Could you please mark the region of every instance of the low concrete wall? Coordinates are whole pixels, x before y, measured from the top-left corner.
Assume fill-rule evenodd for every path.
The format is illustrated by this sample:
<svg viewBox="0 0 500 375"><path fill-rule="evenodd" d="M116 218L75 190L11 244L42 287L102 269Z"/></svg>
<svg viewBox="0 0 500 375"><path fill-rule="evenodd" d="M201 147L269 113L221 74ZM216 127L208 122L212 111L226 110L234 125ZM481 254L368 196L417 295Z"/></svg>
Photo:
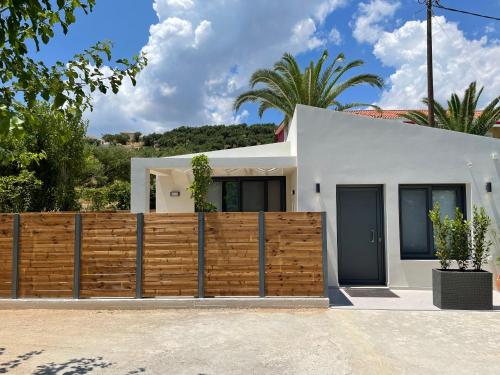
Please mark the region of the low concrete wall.
<svg viewBox="0 0 500 375"><path fill-rule="evenodd" d="M81 310L146 310L169 309L194 309L226 308L241 309L268 308L276 309L279 308L287 309L308 308L318 308L325 309L329 307L329 298L288 298L270 297L268 298L203 298L199 299L191 298L164 298L142 299L84 299L80 300L68 299L20 299L16 300L0 299L0 310L27 309Z"/></svg>

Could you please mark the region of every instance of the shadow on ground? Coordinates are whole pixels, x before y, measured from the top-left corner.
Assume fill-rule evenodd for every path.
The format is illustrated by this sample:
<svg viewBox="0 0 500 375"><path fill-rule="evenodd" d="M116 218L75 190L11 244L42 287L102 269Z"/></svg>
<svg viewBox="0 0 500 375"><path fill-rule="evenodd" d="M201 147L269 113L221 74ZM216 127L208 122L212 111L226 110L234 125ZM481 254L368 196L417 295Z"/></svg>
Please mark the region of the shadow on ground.
<svg viewBox="0 0 500 375"><path fill-rule="evenodd" d="M55 375L59 374L72 375L88 374L95 369L102 369L110 367L114 364L110 362L104 361L102 357L95 358L81 358L71 359L65 362L59 363L55 363L53 362L46 364L38 366L32 373L34 375Z"/></svg>
<svg viewBox="0 0 500 375"><path fill-rule="evenodd" d="M39 365L33 370L27 371L24 373L30 373L33 375L80 375L88 374L97 369L103 369L108 368L114 365L114 363L106 361L101 357L94 358L74 358L61 363L52 362L45 364ZM14 359L6 362L0 363L0 374L5 374L15 369L35 356L42 354L45 351L42 350L38 351L32 351L18 356ZM125 375L133 375L145 373L145 368L137 368L126 373ZM5 354L6 350L5 348L0 347L0 355Z"/></svg>
<svg viewBox="0 0 500 375"><path fill-rule="evenodd" d="M341 290L337 288L329 288L328 293L329 301L329 305L332 306L353 306L353 304Z"/></svg>
<svg viewBox="0 0 500 375"><path fill-rule="evenodd" d="M43 353L43 350L39 351L32 351L18 356L14 359L6 362L0 363L0 374L8 373L9 371L13 370L18 367L24 362L28 361L31 358L35 356L39 355ZM4 354L5 352L5 348L0 348L0 355Z"/></svg>

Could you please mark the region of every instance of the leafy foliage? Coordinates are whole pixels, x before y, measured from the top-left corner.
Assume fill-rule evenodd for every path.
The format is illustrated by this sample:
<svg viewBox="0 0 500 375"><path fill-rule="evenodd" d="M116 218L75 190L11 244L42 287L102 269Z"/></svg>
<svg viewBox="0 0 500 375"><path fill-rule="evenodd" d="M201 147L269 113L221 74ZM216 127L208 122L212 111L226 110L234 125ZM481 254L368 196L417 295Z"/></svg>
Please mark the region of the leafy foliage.
<svg viewBox="0 0 500 375"><path fill-rule="evenodd" d="M472 244L472 264L474 269L478 271L481 270L483 263L484 265L489 254L489 249L492 244L486 237L491 221L490 217L486 213L484 207L478 208L474 206L473 211L472 229L473 233Z"/></svg>
<svg viewBox="0 0 500 375"><path fill-rule="evenodd" d="M32 198L40 189L42 185L42 182L36 178L34 172L29 172L26 170L22 170L18 175L2 176L0 178L0 212L23 212L29 210L32 204Z"/></svg>
<svg viewBox="0 0 500 375"><path fill-rule="evenodd" d="M52 66L47 66L43 61L36 61L28 56L31 41L34 45L36 51L40 51L41 43L46 44L54 37L56 27L60 26L64 34L68 32L69 26L76 21L76 12L80 10L87 13L92 11L96 0L38 0L22 1L0 0L0 80L2 84L0 88L0 137L10 133L15 138L21 137L24 131L23 121L27 121L15 107L22 104L28 109L33 108L40 99L52 104L53 109L64 112L69 108L81 112L92 108L90 95L97 89L103 93L110 91L117 93L125 77L129 78L135 86L136 75L147 63L145 56L135 56L132 61L125 59L116 60L116 67L107 68L108 74L103 73L104 62L111 62L111 42L100 42L76 55L70 61L64 62L58 61ZM21 97L23 102L17 101Z"/></svg>
<svg viewBox="0 0 500 375"><path fill-rule="evenodd" d="M465 220L460 208L455 208L455 218L451 220L447 217L441 219L440 207L437 202L429 213L429 216L433 224L436 253L440 261L442 269L448 269L452 260L456 261L459 269L465 271L471 261L474 270L480 271L489 254L489 249L492 243L487 239L487 235L491 221L484 208L473 207L473 217L472 222Z"/></svg>
<svg viewBox="0 0 500 375"><path fill-rule="evenodd" d="M471 252L470 243L470 222L464 219L463 214L459 208L455 208L455 218L450 221L449 232L450 230L450 244L452 257L457 263L460 270L466 270L469 264Z"/></svg>
<svg viewBox="0 0 500 375"><path fill-rule="evenodd" d="M18 139L10 135L0 139L0 152L11 155L0 170L0 176L11 178L17 177L21 171L27 169L42 185L42 189L29 190L29 204L24 204L22 211L43 211L87 209L96 210L129 209L130 158L135 157L159 157L182 153L193 153L202 150L210 150L253 145L273 142L275 126L271 124L246 126L242 125L225 126L181 127L162 134L143 136L147 139L156 142L156 148L147 146L137 149L119 144L102 145L99 141L85 137L86 124L79 116L68 117L69 112L63 113L52 109L48 104L38 103L32 112L33 118L25 124L27 131L25 135ZM151 193L151 207L155 208L155 184L152 176ZM5 200L16 199L11 190L7 190ZM171 146L165 147L158 144Z"/></svg>
<svg viewBox="0 0 500 375"><path fill-rule="evenodd" d="M274 108L284 113L286 124L291 120L297 104L303 104L323 108L332 108L340 111L355 107L373 105L365 103L340 103L339 96L345 91L353 87L364 84L379 88L383 88L383 78L372 74L364 74L356 75L341 81L342 77L352 69L364 65L363 60L354 60L341 65L345 58L344 53L339 53L327 67L322 67L328 58L328 51L325 50L318 62L311 61L308 67L302 72L293 55L285 53L280 61L274 64L273 69L261 69L254 72L250 79L251 90L241 94L234 102L234 109L238 111L245 102L259 102L259 116L269 109ZM263 85L265 88L256 88L257 85Z"/></svg>
<svg viewBox="0 0 500 375"><path fill-rule="evenodd" d="M434 239L436 251L436 255L440 261L441 268L445 270L448 269L451 263L451 249L449 245L449 235L450 225L448 216L447 215L442 222L440 206L439 202L436 202L433 208L429 213L429 217L433 225L434 235Z"/></svg>
<svg viewBox="0 0 500 375"><path fill-rule="evenodd" d="M194 179L192 183L188 188L195 203L195 211L200 212L211 212L216 210L216 207L211 203L207 201L208 190L210 185L212 182L212 170L209 164L208 157L202 154L193 157L191 163Z"/></svg>
<svg viewBox="0 0 500 375"><path fill-rule="evenodd" d="M121 134L106 134L102 136L103 141L114 144L118 144L125 145L129 142L130 139L129 136L123 133L119 133Z"/></svg>
<svg viewBox="0 0 500 375"><path fill-rule="evenodd" d="M68 116L69 110L65 112L54 110L46 103L39 102L30 111L20 106L20 112L27 120L24 124L26 133L20 140L11 135L0 139L0 146L8 150L13 157L0 171L0 176L17 175L24 169L30 171L42 184L42 188L33 192L30 204L29 210L34 211L72 210L79 209L78 198L75 189L79 182L84 165L84 138L86 130L86 124L79 115ZM24 166L19 164L15 157L20 154L43 155L34 162Z"/></svg>
<svg viewBox="0 0 500 375"><path fill-rule="evenodd" d="M273 124L258 124L250 125L243 124L239 125L207 125L199 127L191 127L183 126L161 134L155 133L143 136L144 147L156 147L163 150L169 155L203 152L271 143L275 140L274 132L277 127Z"/></svg>
<svg viewBox="0 0 500 375"><path fill-rule="evenodd" d="M437 127L449 130L478 135L486 135L489 130L500 120L500 96L498 96L487 105L479 116L475 116L479 99L483 91L484 86L477 93L476 82L472 82L466 90L462 101L456 93L452 94L450 100L447 101L448 108L446 109L439 103L434 100L435 122ZM401 116L417 124L422 125L429 126L428 118L426 113L421 111L411 111ZM428 98L424 98L422 103L428 104Z"/></svg>
<svg viewBox="0 0 500 375"><path fill-rule="evenodd" d="M94 211L109 210L130 210L130 182L126 181L115 180L110 184L102 187L94 188L82 188L81 195L84 200L89 203L87 209Z"/></svg>

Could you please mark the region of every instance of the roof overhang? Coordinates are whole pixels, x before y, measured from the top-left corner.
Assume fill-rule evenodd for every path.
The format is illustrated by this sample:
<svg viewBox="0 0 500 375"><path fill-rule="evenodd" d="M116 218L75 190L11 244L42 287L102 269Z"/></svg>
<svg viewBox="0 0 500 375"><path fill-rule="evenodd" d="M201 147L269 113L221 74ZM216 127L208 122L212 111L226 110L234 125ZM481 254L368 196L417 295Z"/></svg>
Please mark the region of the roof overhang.
<svg viewBox="0 0 500 375"><path fill-rule="evenodd" d="M221 158L213 157L209 158L209 163L212 169L227 169L236 168L240 169L249 168L253 168L267 170L274 168L293 168L297 166L297 161L295 156L275 156L271 157L247 157ZM174 169L180 169L182 170L191 169L191 158L131 158L132 169L146 169L151 170Z"/></svg>

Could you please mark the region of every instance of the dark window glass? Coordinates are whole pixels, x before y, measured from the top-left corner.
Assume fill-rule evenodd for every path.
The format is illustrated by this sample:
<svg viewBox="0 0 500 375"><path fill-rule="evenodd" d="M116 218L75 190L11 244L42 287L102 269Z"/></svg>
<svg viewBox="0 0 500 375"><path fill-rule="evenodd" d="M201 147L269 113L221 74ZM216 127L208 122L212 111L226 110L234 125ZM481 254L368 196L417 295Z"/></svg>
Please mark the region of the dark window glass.
<svg viewBox="0 0 500 375"><path fill-rule="evenodd" d="M405 189L401 191L401 225L402 245L406 253L413 254L428 254L428 242L427 203L427 191L423 189Z"/></svg>
<svg viewBox="0 0 500 375"><path fill-rule="evenodd" d="M401 248L401 257L404 259L435 259L435 251L432 224L428 216L429 211L437 201L440 204L442 217L448 216L451 219L455 217L455 208L457 207L464 212L464 185L407 185L405 186L400 186L400 226Z"/></svg>
<svg viewBox="0 0 500 375"><path fill-rule="evenodd" d="M218 211L235 212L241 211L245 212L270 211L284 211L286 207L284 199L285 183L285 177L214 177L214 183L210 186L208 194L208 200L216 206Z"/></svg>
<svg viewBox="0 0 500 375"><path fill-rule="evenodd" d="M269 180L267 189L268 197L267 202L268 206L267 211L273 212L277 212L282 210L281 182L280 180Z"/></svg>
<svg viewBox="0 0 500 375"><path fill-rule="evenodd" d="M458 200L457 193L455 189L432 189L432 208L436 202L440 204L441 219L447 216L451 219L455 219L455 211L456 207L460 207Z"/></svg>
<svg viewBox="0 0 500 375"><path fill-rule="evenodd" d="M222 211L222 187L223 183L221 182L214 181L209 187L207 198L208 201L213 204L217 207L217 211Z"/></svg>
<svg viewBox="0 0 500 375"><path fill-rule="evenodd" d="M242 181L242 211L247 212L256 212L265 210L265 181Z"/></svg>
<svg viewBox="0 0 500 375"><path fill-rule="evenodd" d="M226 181L224 184L224 194L223 198L224 202L224 210L227 212L235 212L240 211L239 203L240 199L239 182L237 181Z"/></svg>

